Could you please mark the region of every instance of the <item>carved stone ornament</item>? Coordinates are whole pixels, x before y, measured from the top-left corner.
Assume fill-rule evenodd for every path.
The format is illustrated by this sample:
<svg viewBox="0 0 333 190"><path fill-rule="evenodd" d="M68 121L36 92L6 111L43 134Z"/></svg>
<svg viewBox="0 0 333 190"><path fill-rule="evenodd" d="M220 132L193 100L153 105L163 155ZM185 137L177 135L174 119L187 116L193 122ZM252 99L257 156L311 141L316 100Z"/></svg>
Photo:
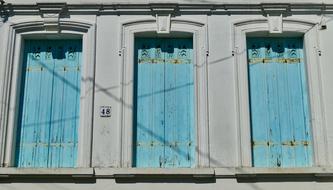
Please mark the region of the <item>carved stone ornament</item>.
<svg viewBox="0 0 333 190"><path fill-rule="evenodd" d="M59 30L59 13L51 13L53 14L48 13L47 14L43 14L42 16L44 20L44 26L46 30L51 31L55 31Z"/></svg>
<svg viewBox="0 0 333 190"><path fill-rule="evenodd" d="M45 30L50 31L59 31L59 20L61 15L66 7L66 4L64 3L37 3L41 16L44 20L44 24Z"/></svg>
<svg viewBox="0 0 333 190"><path fill-rule="evenodd" d="M267 15L269 31L271 33L282 33L283 31L283 23L282 14L279 16L273 16Z"/></svg>
<svg viewBox="0 0 333 190"><path fill-rule="evenodd" d="M171 24L170 19L171 19L171 15L170 14L168 15L158 15L157 13L156 17L157 31L157 33L162 33L166 34L170 33Z"/></svg>

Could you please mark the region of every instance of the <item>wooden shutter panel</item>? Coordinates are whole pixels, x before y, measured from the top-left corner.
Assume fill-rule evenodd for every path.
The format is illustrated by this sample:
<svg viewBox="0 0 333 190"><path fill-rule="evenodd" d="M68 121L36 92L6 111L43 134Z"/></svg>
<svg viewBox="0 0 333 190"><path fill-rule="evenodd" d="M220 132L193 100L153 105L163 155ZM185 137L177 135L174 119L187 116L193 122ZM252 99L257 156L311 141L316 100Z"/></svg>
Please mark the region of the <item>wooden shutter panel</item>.
<svg viewBox="0 0 333 190"><path fill-rule="evenodd" d="M251 110L252 149L253 153L253 165L260 167L304 167L312 165L312 143L310 125L310 117L308 99L308 94L302 42L302 38L248 38L247 44L248 48L249 68L249 79Z"/></svg>
<svg viewBox="0 0 333 190"><path fill-rule="evenodd" d="M138 38L136 41L137 62L136 67L136 78L135 99L136 105L134 142L136 142L134 148L134 166L139 167L192 167L195 161L194 152L195 148L194 119L194 88L192 44L192 39L170 39Z"/></svg>
<svg viewBox="0 0 333 190"><path fill-rule="evenodd" d="M25 40L25 49L21 93L19 122L18 123L18 133L16 153L16 165L19 167L76 167L77 152L80 99L80 86L81 76L80 72L81 62L81 40Z"/></svg>

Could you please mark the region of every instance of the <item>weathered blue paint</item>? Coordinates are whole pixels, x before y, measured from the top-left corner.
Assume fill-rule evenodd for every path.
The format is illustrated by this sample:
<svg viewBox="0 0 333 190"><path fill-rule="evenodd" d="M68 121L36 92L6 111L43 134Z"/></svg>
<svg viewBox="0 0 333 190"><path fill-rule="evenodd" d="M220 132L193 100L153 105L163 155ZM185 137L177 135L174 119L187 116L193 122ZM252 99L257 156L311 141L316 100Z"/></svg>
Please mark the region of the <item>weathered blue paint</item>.
<svg viewBox="0 0 333 190"><path fill-rule="evenodd" d="M252 150L253 152L253 165L257 167L303 167L312 166L312 142L310 124L310 117L308 99L308 93L305 68L303 50L303 43L302 38L247 38L247 44L248 48L249 90L251 109Z"/></svg>
<svg viewBox="0 0 333 190"><path fill-rule="evenodd" d="M22 69L22 80L20 102L17 143L16 150L16 167L75 167L77 158L78 129L79 121L80 85L81 77L80 73L81 63L81 40L25 40L25 46L24 61Z"/></svg>
<svg viewBox="0 0 333 190"><path fill-rule="evenodd" d="M136 38L136 74L135 95L134 144L133 165L136 167L160 167L164 168L185 167L193 167L195 163L195 158L194 107L194 76L192 39L174 39Z"/></svg>

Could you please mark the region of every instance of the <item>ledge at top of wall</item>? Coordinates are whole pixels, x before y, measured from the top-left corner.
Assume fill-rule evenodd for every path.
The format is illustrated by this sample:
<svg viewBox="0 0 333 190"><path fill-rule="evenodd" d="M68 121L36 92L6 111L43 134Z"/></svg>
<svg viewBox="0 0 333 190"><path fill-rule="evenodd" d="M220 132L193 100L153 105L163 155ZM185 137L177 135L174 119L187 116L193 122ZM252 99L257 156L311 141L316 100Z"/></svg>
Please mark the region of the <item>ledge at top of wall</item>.
<svg viewBox="0 0 333 190"><path fill-rule="evenodd" d="M196 3L200 4L223 3L235 4L236 3L256 4L265 3L291 3L289 2L296 3L329 3L332 1L330 0L322 0L318 1L308 0L258 0L250 0L252 1L246 0L150 0L152 1L144 0L67 0L66 2L69 4L83 4L87 3L94 4L113 4L117 3L126 4L137 4L158 3ZM6 0L7 3L20 4L25 4L46 3L55 3L62 2L64 1L54 0Z"/></svg>

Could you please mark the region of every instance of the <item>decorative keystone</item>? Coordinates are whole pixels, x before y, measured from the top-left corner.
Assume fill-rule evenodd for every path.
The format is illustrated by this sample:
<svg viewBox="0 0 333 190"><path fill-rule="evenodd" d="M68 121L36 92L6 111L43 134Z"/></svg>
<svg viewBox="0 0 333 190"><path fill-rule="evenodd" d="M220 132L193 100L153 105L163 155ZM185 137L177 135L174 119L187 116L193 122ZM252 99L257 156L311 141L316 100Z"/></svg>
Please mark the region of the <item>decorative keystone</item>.
<svg viewBox="0 0 333 190"><path fill-rule="evenodd" d="M44 26L46 30L53 31L59 31L59 20L62 14L65 12L66 8L66 3L37 3L38 8L42 18L44 19Z"/></svg>
<svg viewBox="0 0 333 190"><path fill-rule="evenodd" d="M162 33L166 34L170 33L171 23L171 17L170 13L169 15L160 15L156 14L157 33Z"/></svg>
<svg viewBox="0 0 333 190"><path fill-rule="evenodd" d="M271 33L282 33L283 31L283 21L282 14L278 16L270 16L269 14L267 15L269 31Z"/></svg>

